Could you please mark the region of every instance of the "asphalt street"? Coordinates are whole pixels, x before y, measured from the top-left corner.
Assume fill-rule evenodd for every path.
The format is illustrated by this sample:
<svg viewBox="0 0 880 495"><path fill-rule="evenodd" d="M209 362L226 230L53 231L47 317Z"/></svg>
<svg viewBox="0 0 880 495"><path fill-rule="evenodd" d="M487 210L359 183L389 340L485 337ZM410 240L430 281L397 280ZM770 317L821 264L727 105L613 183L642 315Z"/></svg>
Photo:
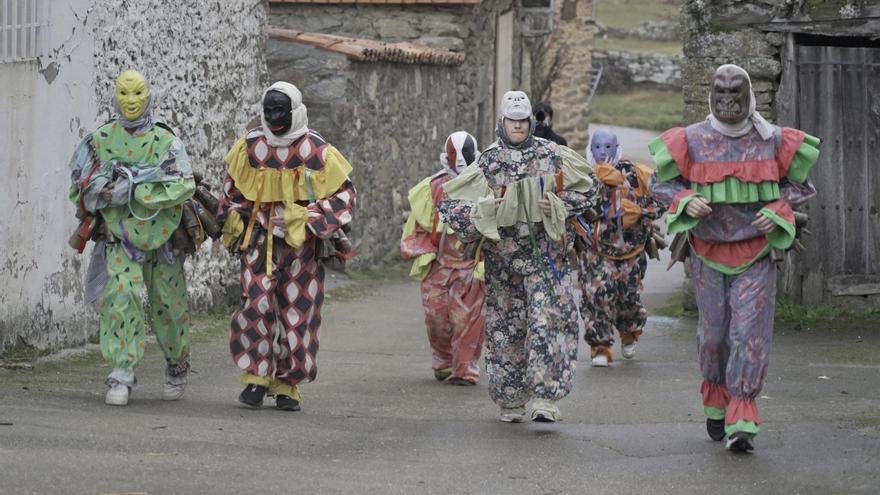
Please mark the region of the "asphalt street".
<svg viewBox="0 0 880 495"><path fill-rule="evenodd" d="M556 424L508 424L499 422L484 385L456 388L433 380L416 282L395 279L360 281L356 286L332 291L325 315L317 381L303 386L304 411L293 413L274 410L270 398L260 411L238 405L238 373L227 354L226 316L202 317L197 320L191 381L183 400L162 402L163 361L156 345L149 345L129 407L120 408L103 405L105 366L96 352L40 362L31 370L0 369L0 494L390 493L482 494L767 493L877 493L880 486L880 335L875 327L837 326L778 330L766 385L759 402L764 423L753 454L734 454L708 439L701 410L693 320L652 317L634 360L617 360L611 368L591 368L583 346L573 393L560 403L564 421ZM648 300L662 303L665 289L676 287L676 279L655 263L649 276Z"/></svg>

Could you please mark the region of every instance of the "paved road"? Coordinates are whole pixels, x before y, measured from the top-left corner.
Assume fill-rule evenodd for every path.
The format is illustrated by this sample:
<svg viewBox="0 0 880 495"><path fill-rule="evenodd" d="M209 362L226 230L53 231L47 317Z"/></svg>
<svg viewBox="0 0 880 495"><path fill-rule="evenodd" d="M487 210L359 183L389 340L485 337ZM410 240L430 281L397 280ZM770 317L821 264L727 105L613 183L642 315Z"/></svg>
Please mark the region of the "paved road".
<svg viewBox="0 0 880 495"><path fill-rule="evenodd" d="M0 370L0 493L119 494L330 493L542 494L709 493L876 493L880 482L880 339L876 329L791 330L778 333L770 374L760 405L765 422L754 455L733 455L706 438L699 400L692 321L652 317L636 358L605 369L589 369L583 351L573 394L560 403L565 421L555 425L499 423L483 383L473 388L452 387L432 380L416 283L396 280L369 283L362 298L332 301L326 313L318 381L304 387L304 412L280 413L267 404L262 410L249 410L237 405L237 373L226 354L225 317L199 319L193 362L195 371L185 398L173 404L160 401L162 366L159 350L152 345L138 374L141 385L127 409L102 405L104 368L93 353L27 371Z"/></svg>

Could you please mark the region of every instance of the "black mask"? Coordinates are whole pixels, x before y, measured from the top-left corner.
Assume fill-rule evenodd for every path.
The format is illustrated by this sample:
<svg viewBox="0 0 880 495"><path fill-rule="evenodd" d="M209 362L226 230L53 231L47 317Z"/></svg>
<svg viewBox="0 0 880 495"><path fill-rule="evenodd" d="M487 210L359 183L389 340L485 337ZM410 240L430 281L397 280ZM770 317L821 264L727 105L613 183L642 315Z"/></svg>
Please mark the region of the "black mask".
<svg viewBox="0 0 880 495"><path fill-rule="evenodd" d="M292 103L290 98L280 91L272 90L265 95L263 102L263 114L270 131L276 135L284 135L291 129L292 123Z"/></svg>
<svg viewBox="0 0 880 495"><path fill-rule="evenodd" d="M747 77L741 72L731 67L724 67L716 71L711 94L711 111L717 120L728 123L739 123L749 116L750 88Z"/></svg>

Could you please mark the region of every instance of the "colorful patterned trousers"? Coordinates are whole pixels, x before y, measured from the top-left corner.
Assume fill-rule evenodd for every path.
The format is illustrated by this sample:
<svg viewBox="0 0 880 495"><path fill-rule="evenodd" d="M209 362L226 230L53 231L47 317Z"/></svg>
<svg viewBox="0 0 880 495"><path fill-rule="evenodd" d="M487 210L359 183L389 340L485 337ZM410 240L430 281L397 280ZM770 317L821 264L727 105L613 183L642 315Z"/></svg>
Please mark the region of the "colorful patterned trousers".
<svg viewBox="0 0 880 495"><path fill-rule="evenodd" d="M726 275L707 266L692 252L690 259L694 279L699 316L697 335L700 368L704 379L701 388L705 413L712 419L725 419L727 435L740 431L758 434L760 421L755 400L761 391L768 367L773 327L775 297L776 270L769 256L765 256L739 275Z"/></svg>
<svg viewBox="0 0 880 495"><path fill-rule="evenodd" d="M170 264L161 261L157 251L147 251L144 262L131 261L121 244L108 244L105 249L108 280L104 290L101 304L100 341L103 356L112 364L114 370L109 377L129 386L134 385L134 369L141 359L145 348L145 328L144 311L141 292L146 285L147 290L151 327L169 365L182 364L188 360L190 349L187 290L182 258Z"/></svg>
<svg viewBox="0 0 880 495"><path fill-rule="evenodd" d="M479 380L480 374L478 361L481 353L485 329L485 290L483 282L474 278L472 268L457 269L443 266L435 262L427 276L421 283L422 304L425 310L425 322L433 356L432 367L436 370L452 367L451 379L459 378L475 382Z"/></svg>
<svg viewBox="0 0 880 495"><path fill-rule="evenodd" d="M552 287L541 274L521 275L509 271L506 266L493 257L486 257L486 314L487 338L486 371L490 381L489 391L492 399L502 407L520 407L533 397L555 401L564 398L571 390L577 358L578 332L578 313L573 293L573 273L566 274L559 283L551 278Z"/></svg>
<svg viewBox="0 0 880 495"><path fill-rule="evenodd" d="M290 385L315 380L317 373L317 358L322 305L324 298L324 267L315 257L315 237L310 238L301 248L291 248L281 239L275 237L273 251L274 269L272 275L267 275L265 263L265 235L261 235L257 243L241 259L241 307L233 313L231 321L230 348L233 361L245 374L242 380L247 383L267 384L277 381Z"/></svg>
<svg viewBox="0 0 880 495"><path fill-rule="evenodd" d="M600 353L605 354L611 361L615 330L620 334L621 342L626 345L638 340L647 321L647 314L640 301L643 280L647 267L647 260L644 254L625 260L613 260L605 257L590 248L581 257L583 266L579 276L584 296L584 302L581 309L587 328L585 339L591 347L593 357Z"/></svg>

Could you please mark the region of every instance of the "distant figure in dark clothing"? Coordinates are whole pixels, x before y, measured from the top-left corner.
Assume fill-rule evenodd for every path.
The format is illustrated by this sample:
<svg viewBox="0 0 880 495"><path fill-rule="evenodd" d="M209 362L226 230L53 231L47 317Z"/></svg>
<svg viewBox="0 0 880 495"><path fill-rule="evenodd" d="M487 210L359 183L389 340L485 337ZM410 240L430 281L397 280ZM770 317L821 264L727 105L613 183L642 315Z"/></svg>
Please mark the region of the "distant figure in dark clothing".
<svg viewBox="0 0 880 495"><path fill-rule="evenodd" d="M535 118L536 124L534 135L554 142L561 145L567 145L567 140L552 130L553 109L549 101L538 102L531 110Z"/></svg>

